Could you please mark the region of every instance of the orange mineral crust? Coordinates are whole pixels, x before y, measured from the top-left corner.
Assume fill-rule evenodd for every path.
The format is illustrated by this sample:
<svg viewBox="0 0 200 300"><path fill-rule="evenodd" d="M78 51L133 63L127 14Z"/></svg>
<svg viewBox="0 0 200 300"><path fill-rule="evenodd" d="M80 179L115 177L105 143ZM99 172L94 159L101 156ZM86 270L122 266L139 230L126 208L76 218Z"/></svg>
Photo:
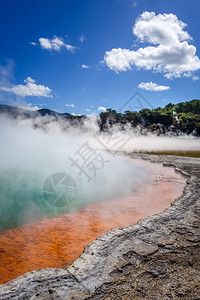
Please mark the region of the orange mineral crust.
<svg viewBox="0 0 200 300"><path fill-rule="evenodd" d="M46 219L36 223L24 225L18 228L0 233L0 284L4 283L21 275L32 270L50 267L65 267L71 264L75 259L81 255L85 246L106 231L135 223L140 219L145 217L162 211L169 206L171 202L181 194L186 181L179 173L175 173L173 168L164 167L160 164L152 164L146 161L139 164L141 164L148 169L150 179L145 184L140 186L133 194L125 197L86 206L76 212L70 214L66 214L50 220Z"/></svg>

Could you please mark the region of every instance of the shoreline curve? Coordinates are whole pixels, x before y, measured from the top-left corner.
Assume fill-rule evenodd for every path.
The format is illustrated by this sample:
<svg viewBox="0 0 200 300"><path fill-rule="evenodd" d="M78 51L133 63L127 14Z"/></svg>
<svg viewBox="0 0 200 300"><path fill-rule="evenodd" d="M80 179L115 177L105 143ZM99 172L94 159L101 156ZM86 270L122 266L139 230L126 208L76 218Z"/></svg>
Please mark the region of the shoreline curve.
<svg viewBox="0 0 200 300"><path fill-rule="evenodd" d="M192 299L199 299L200 291L200 264L199 260L200 246L200 159L196 158L142 154L127 154L134 158L148 159L155 162L161 162L165 165L173 166L177 171L188 177L187 183L183 190L183 194L172 202L171 206L160 213L146 218L133 225L112 230L103 234L85 247L83 254L68 267L61 269L43 269L30 272L0 286L0 299L4 300L9 299L88 299Z"/></svg>

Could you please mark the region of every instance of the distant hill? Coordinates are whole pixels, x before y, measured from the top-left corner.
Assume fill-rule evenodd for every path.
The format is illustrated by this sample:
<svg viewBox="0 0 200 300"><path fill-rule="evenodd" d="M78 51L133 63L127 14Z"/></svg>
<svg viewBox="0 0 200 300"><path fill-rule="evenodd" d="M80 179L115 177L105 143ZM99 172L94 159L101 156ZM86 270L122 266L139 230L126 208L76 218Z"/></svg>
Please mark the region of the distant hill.
<svg viewBox="0 0 200 300"><path fill-rule="evenodd" d="M36 111L31 111L20 108L7 105L0 105L0 114L8 114L14 118L21 117L19 116L26 118L34 118L40 116L49 116L65 118L71 116L71 114L67 113L60 113L53 111L49 109L40 109Z"/></svg>
<svg viewBox="0 0 200 300"><path fill-rule="evenodd" d="M0 105L0 117L1 115L5 115L8 117L12 119L30 119L33 123L34 128L38 128L39 127L45 129L48 123L49 123L61 120L63 121L61 126L65 129L71 126L75 127L79 126L83 126L83 123L86 117L87 116L81 115L83 116L75 116L68 113L59 113L49 109L40 109L36 111L31 111L20 108L7 105Z"/></svg>
<svg viewBox="0 0 200 300"><path fill-rule="evenodd" d="M159 107L155 109L143 109L138 112L136 111L125 111L124 113L120 113L110 108L105 112L101 112L99 116L99 127L101 131L106 131L111 129L114 125L118 125L123 130L125 130L127 124L128 125L136 130L140 133L144 134L148 132L152 132L158 135L160 134L169 135L175 135L190 134L196 136L200 136L200 100L194 98L194 100L183 102L176 104L169 103L163 108ZM35 119L39 116L43 117L48 116L53 118L48 118L51 123L51 119L56 120L60 118L63 120L69 121L72 126L82 125L86 116L75 116L68 113L60 113L47 109L40 109L36 111L30 111L7 105L0 105L0 114L6 114L13 118L30 118ZM44 118L44 124L46 121Z"/></svg>

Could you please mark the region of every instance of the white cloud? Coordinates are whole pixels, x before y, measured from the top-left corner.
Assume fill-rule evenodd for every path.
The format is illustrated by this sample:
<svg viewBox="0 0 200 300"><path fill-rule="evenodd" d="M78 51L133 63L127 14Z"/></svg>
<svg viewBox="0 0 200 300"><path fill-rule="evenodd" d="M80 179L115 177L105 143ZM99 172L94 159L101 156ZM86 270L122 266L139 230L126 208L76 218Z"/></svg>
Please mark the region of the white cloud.
<svg viewBox="0 0 200 300"><path fill-rule="evenodd" d="M37 44L34 42L30 42L30 45L36 46Z"/></svg>
<svg viewBox="0 0 200 300"><path fill-rule="evenodd" d="M81 68L85 69L89 69L89 66L84 64L80 66L82 67Z"/></svg>
<svg viewBox="0 0 200 300"><path fill-rule="evenodd" d="M67 44L65 44L66 49L71 52L74 53L75 51L76 48L77 50L77 47Z"/></svg>
<svg viewBox="0 0 200 300"><path fill-rule="evenodd" d="M70 107L74 108L76 106L73 104L65 104L66 107Z"/></svg>
<svg viewBox="0 0 200 300"><path fill-rule="evenodd" d="M51 94L52 90L47 87L46 87L43 85L38 85L34 82L36 81L30 77L28 77L23 81L27 84L23 85L17 85L10 87L0 87L0 90L3 91L7 92L20 96L24 97L29 96L33 96L40 97L38 96L49 97L53 97Z"/></svg>
<svg viewBox="0 0 200 300"><path fill-rule="evenodd" d="M175 14L159 14L157 15L153 12L143 12L136 21L133 27L133 34L137 37L139 42L144 43L149 43L152 45L137 49L136 51L127 49L115 48L105 53L104 61L109 68L117 72L130 70L134 67L165 73L165 77L170 78L184 76L190 76L193 71L200 69L200 61L196 54L196 50L195 46L189 44L189 40L193 40L185 29L186 24L179 20Z"/></svg>
<svg viewBox="0 0 200 300"><path fill-rule="evenodd" d="M90 112L90 109L86 109L87 112Z"/></svg>
<svg viewBox="0 0 200 300"><path fill-rule="evenodd" d="M81 43L85 41L85 35L81 35L79 39L79 40Z"/></svg>
<svg viewBox="0 0 200 300"><path fill-rule="evenodd" d="M141 89L142 89L150 91L163 91L168 90L171 88L168 86L158 85L158 84L151 82L147 83L149 82L145 83L143 82L141 83L137 86Z"/></svg>
<svg viewBox="0 0 200 300"><path fill-rule="evenodd" d="M17 107L24 109L25 110L32 111L36 111L40 109L38 106L33 106L33 104L32 103L28 103L25 105L20 105Z"/></svg>
<svg viewBox="0 0 200 300"><path fill-rule="evenodd" d="M35 80L30 77L29 75L24 81L26 83L30 82L31 83L35 83Z"/></svg>
<svg viewBox="0 0 200 300"><path fill-rule="evenodd" d="M69 51L73 53L75 52L76 47L68 44L65 44L62 38L59 38L55 36L54 37L53 39L43 38L39 38L40 45L42 49L51 50L60 51L60 49L64 47Z"/></svg>
<svg viewBox="0 0 200 300"><path fill-rule="evenodd" d="M44 49L49 50L53 49L53 46L51 42L48 38L39 38L40 46Z"/></svg>
<svg viewBox="0 0 200 300"><path fill-rule="evenodd" d="M51 40L51 43L54 50L59 51L60 51L60 49L63 45L64 47L64 43L61 38L55 37L53 37L55 38Z"/></svg>
<svg viewBox="0 0 200 300"><path fill-rule="evenodd" d="M101 111L106 112L107 110L105 107L101 106L99 106L98 109L98 111Z"/></svg>
<svg viewBox="0 0 200 300"><path fill-rule="evenodd" d="M83 116L81 114L71 113L71 115L76 116Z"/></svg>

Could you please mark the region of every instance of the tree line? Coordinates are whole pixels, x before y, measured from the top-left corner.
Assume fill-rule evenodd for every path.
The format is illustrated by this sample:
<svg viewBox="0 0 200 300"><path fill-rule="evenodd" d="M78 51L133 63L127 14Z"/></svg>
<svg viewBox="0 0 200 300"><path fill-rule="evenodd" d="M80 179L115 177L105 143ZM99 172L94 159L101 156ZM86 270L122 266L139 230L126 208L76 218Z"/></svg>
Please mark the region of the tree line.
<svg viewBox="0 0 200 300"><path fill-rule="evenodd" d="M164 134L168 133L179 134L192 134L200 137L200 100L195 99L193 100L176 104L169 103L163 108L159 107L155 109L151 109L145 108L138 111L132 111L128 110L123 113L118 112L115 110L110 108L105 112L100 112L100 120L99 122L100 130L104 131L107 130L116 124L120 126L121 129L125 129L127 124L133 128L139 128L146 129L146 131L156 132L158 134Z"/></svg>

